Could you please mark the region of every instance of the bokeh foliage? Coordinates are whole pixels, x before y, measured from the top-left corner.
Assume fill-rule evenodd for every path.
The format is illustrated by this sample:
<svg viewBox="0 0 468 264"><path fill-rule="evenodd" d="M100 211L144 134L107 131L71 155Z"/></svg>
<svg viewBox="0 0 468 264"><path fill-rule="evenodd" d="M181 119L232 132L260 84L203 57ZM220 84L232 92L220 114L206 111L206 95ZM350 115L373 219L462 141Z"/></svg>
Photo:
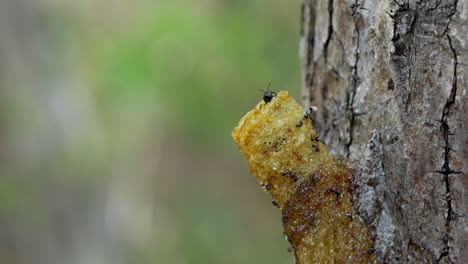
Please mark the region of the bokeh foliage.
<svg viewBox="0 0 468 264"><path fill-rule="evenodd" d="M121 246L130 258L126 263L293 263L282 233L279 213L271 204L268 196L260 192L254 178L249 176L246 166L230 135L240 118L260 100L269 81L273 90L287 90L297 99L300 85L298 52L300 1L230 1L226 0L116 1L90 0L73 2L63 1L40 1L47 11L38 28L48 33L37 32L43 46L29 52L44 58L36 60L30 71L38 75L30 79L59 80L58 85L35 84L28 88L5 92L8 96L3 105L6 114L0 116L6 131L2 138L9 150L0 181L0 208L2 216L12 217L13 228L27 227L26 233L35 232L26 246L34 246L36 241L48 246L46 239L62 232L56 237L73 240L70 224L79 224L83 218L90 226L105 214L108 186L115 182L133 184L132 195L140 195L155 208L156 213L151 242L144 244L129 242ZM57 230L55 222L57 214L64 228ZM21 72L18 78L27 80L27 76ZM53 52L42 54L42 48Z"/></svg>
<svg viewBox="0 0 468 264"><path fill-rule="evenodd" d="M157 4L138 17L129 30L95 38L92 44L93 75L102 96L102 102L106 108L123 107L155 109L159 118L163 118L166 124L183 133L184 138L208 148L213 147L226 147L230 131L241 115L261 98L260 89L264 89L271 80L273 89L287 89L297 96L299 88L299 65L297 56L299 17L298 3L292 4L275 4L264 1L213 2L208 8L189 1L175 1L168 4Z"/></svg>

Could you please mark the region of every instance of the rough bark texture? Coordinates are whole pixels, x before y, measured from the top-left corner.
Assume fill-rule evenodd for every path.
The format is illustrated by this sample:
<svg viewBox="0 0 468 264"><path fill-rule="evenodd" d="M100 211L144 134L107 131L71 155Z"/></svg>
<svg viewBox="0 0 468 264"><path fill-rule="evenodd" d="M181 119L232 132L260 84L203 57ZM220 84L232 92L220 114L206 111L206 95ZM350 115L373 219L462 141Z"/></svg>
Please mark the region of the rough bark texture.
<svg viewBox="0 0 468 264"><path fill-rule="evenodd" d="M336 155L343 155L355 160L362 173L356 178L355 205L363 218L370 225L375 242L375 250L381 262L396 263L468 263L468 228L467 224L468 208L468 120L466 116L468 105L466 91L468 76L468 0L442 1L404 1L400 0L364 1L329 0L325 1L305 0L303 5L300 53L303 65L304 104L318 106L314 122L321 136Z"/></svg>

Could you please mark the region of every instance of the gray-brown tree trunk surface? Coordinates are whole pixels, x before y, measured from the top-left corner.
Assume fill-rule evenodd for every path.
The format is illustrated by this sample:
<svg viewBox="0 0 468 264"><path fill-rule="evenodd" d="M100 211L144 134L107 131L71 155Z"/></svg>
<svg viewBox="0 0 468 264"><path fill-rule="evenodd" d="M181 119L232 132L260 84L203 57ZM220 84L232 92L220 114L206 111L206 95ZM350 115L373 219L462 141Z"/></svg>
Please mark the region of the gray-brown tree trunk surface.
<svg viewBox="0 0 468 264"><path fill-rule="evenodd" d="M315 124L322 138L336 155L342 155L354 160L361 173L356 178L355 205L362 218L369 224L374 242L374 248L380 262L391 263L468 263L468 139L467 96L468 66L468 0L443 1L385 0L378 1L362 0L331 0L325 1L303 0L300 54L302 60L304 101L305 106L315 105L319 108L315 115Z"/></svg>

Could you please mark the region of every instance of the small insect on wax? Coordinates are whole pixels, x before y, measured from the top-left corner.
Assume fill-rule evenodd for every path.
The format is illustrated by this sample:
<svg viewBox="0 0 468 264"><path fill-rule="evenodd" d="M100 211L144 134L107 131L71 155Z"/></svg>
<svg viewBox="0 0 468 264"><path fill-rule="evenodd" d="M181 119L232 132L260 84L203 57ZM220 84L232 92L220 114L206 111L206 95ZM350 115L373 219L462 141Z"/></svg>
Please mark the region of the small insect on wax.
<svg viewBox="0 0 468 264"><path fill-rule="evenodd" d="M271 82L268 85L267 89L266 91L260 90L264 93L263 95L263 99L265 103L266 104L270 102L271 102L272 99L277 96L277 93L270 90L269 90Z"/></svg>
<svg viewBox="0 0 468 264"><path fill-rule="evenodd" d="M344 164L333 157L314 129L312 122L305 122L312 118L310 114L304 115L304 109L284 91L269 95L266 91L263 100L242 118L232 133L234 139L247 160L250 171L257 179L263 190L270 193L275 204L281 212L285 236L291 245L291 251L295 256L297 264L328 263L375 263L375 254L370 250L373 246L366 226L354 209L352 203L351 183L352 171Z"/></svg>

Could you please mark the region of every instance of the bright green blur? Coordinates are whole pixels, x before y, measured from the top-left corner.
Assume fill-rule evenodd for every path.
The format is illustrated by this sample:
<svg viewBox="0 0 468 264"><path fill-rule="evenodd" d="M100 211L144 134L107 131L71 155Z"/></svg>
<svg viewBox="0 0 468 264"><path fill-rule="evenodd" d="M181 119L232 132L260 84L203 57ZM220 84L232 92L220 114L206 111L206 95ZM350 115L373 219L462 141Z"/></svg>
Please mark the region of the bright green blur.
<svg viewBox="0 0 468 264"><path fill-rule="evenodd" d="M0 54L10 54L12 59L0 65L2 104L0 139L8 154L0 160L0 214L9 224L2 228L10 232L12 246L20 249L0 259L0 263L14 259L34 260L38 263L161 263L178 264L293 263L293 256L287 252L288 243L283 239L280 213L271 204L269 195L262 193L231 138L231 131L243 115L259 102L269 82L273 91L287 90L298 100L300 85L298 50L300 14L300 0L288 1L247 0L107 1L40 1L30 10L42 14L25 23L28 33L23 41L17 32L12 43L25 42L25 47L0 41ZM5 19L14 32L18 26L12 16ZM4 9L15 10L16 6L5 4ZM23 242L22 237L28 237L28 243Z"/></svg>

